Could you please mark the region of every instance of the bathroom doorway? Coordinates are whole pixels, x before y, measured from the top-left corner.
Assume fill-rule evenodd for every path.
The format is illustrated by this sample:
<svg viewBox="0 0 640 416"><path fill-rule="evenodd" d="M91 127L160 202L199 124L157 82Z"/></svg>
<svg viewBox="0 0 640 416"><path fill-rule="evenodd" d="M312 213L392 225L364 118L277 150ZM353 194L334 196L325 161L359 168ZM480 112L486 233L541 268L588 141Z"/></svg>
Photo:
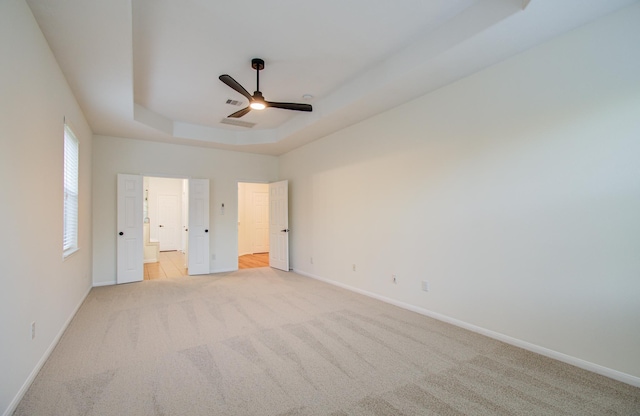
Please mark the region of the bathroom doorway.
<svg viewBox="0 0 640 416"><path fill-rule="evenodd" d="M145 176L143 180L144 198L144 280L163 278L179 277L188 275L188 233L188 180L180 178L154 177Z"/></svg>

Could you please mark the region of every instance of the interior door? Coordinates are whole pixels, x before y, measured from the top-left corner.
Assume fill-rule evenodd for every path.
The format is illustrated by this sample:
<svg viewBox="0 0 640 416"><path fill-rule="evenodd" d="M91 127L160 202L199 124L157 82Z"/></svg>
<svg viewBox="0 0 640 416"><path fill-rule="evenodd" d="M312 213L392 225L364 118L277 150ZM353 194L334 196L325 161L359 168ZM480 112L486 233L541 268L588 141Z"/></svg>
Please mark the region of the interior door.
<svg viewBox="0 0 640 416"><path fill-rule="evenodd" d="M269 202L269 192L260 192L254 191L252 194L252 210L253 212L252 219L253 230L252 253L264 253L269 252Z"/></svg>
<svg viewBox="0 0 640 416"><path fill-rule="evenodd" d="M143 264L143 177L139 175L118 174L117 183L117 271L116 280L118 284L142 281L144 273Z"/></svg>
<svg viewBox="0 0 640 416"><path fill-rule="evenodd" d="M271 267L286 271L289 271L289 239L288 216L288 180L268 184L269 186L269 246L269 263Z"/></svg>
<svg viewBox="0 0 640 416"><path fill-rule="evenodd" d="M189 196L188 241L189 252L188 259L188 271L189 275L207 274L210 273L209 251L210 244L209 239L209 179L189 179L189 183L188 198Z"/></svg>
<svg viewBox="0 0 640 416"><path fill-rule="evenodd" d="M159 194L158 199L159 246L160 251L167 251L178 250L179 246L180 231L180 206L179 195Z"/></svg>

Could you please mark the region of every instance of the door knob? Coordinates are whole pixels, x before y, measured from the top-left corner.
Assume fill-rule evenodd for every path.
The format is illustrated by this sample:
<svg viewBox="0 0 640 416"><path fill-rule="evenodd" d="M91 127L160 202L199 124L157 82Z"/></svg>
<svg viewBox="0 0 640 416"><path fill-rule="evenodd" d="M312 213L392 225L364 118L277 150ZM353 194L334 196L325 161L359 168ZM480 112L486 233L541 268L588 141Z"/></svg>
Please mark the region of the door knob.
<svg viewBox="0 0 640 416"><path fill-rule="evenodd" d="M121 236L125 234L123 232L119 232L120 237Z"/></svg>
<svg viewBox="0 0 640 416"><path fill-rule="evenodd" d="M163 225L159 225L159 227L165 227Z"/></svg>
<svg viewBox="0 0 640 416"><path fill-rule="evenodd" d="M206 232L204 233L208 233L209 230L207 229L203 230Z"/></svg>
<svg viewBox="0 0 640 416"><path fill-rule="evenodd" d="M282 232L288 232L291 230L287 229L283 229L283 230L280 231Z"/></svg>

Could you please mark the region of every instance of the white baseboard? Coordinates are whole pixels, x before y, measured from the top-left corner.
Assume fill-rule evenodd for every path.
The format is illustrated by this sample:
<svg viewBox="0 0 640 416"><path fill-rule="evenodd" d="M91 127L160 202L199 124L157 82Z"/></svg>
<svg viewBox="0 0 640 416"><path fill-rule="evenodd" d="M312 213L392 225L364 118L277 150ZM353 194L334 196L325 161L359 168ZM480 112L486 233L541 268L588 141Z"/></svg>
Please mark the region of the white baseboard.
<svg viewBox="0 0 640 416"><path fill-rule="evenodd" d="M113 280L115 281L99 282L95 282L93 283L93 287L111 286L117 284L117 281ZM238 269L236 268L234 269L220 269L210 270L209 274L222 273L237 271ZM193 275L196 276L198 275Z"/></svg>
<svg viewBox="0 0 640 416"><path fill-rule="evenodd" d="M587 370L636 387L640 387L640 378L629 374L593 363L531 343L490 330L410 304L393 299L374 293L305 272L293 269L295 273L334 285L414 312L463 328L529 351Z"/></svg>
<svg viewBox="0 0 640 416"><path fill-rule="evenodd" d="M210 270L210 274L223 273L238 271L238 270L237 266L236 268L218 269Z"/></svg>
<svg viewBox="0 0 640 416"><path fill-rule="evenodd" d="M106 282L93 282L93 287L97 287L106 286L116 285L117 283L115 280L114 281Z"/></svg>
<svg viewBox="0 0 640 416"><path fill-rule="evenodd" d="M144 258L143 263L147 264L148 263L157 263L159 260L155 258L151 259L145 259Z"/></svg>
<svg viewBox="0 0 640 416"><path fill-rule="evenodd" d="M11 416L31 385L41 369L53 351L65 331L69 325L88 295L92 288L90 286L75 308L58 333L54 338L49 346L45 351L43 355L34 368L27 379L22 386L3 414L3 416Z"/></svg>

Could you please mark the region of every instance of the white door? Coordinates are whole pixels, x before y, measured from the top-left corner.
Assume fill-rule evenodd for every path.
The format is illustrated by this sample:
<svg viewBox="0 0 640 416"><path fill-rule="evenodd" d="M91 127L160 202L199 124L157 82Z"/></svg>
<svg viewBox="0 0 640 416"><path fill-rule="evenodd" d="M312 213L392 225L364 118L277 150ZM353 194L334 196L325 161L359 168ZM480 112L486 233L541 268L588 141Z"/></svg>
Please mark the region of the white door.
<svg viewBox="0 0 640 416"><path fill-rule="evenodd" d="M269 258L271 267L287 271L289 271L289 240L288 217L288 180L268 184L269 186L269 219L269 235L270 253Z"/></svg>
<svg viewBox="0 0 640 416"><path fill-rule="evenodd" d="M171 251L179 249L180 227L180 206L179 195L162 194L158 196L158 201L159 247L160 251Z"/></svg>
<svg viewBox="0 0 640 416"><path fill-rule="evenodd" d="M189 249L188 262L188 271L189 275L210 274L209 251L209 179L189 179L189 191L188 189L189 202L188 251Z"/></svg>
<svg viewBox="0 0 640 416"><path fill-rule="evenodd" d="M118 284L142 281L144 272L143 265L143 177L139 175L118 174L117 183L117 273L116 280Z"/></svg>
<svg viewBox="0 0 640 416"><path fill-rule="evenodd" d="M252 253L264 253L269 252L269 192L260 192L254 191L252 194L252 207L253 213L252 217L253 221L253 242Z"/></svg>
<svg viewBox="0 0 640 416"><path fill-rule="evenodd" d="M181 200L182 204L181 211L181 228L180 243L181 249L185 255L185 267L188 267L188 261L187 263L188 253L188 180L184 178L182 185L182 191Z"/></svg>

